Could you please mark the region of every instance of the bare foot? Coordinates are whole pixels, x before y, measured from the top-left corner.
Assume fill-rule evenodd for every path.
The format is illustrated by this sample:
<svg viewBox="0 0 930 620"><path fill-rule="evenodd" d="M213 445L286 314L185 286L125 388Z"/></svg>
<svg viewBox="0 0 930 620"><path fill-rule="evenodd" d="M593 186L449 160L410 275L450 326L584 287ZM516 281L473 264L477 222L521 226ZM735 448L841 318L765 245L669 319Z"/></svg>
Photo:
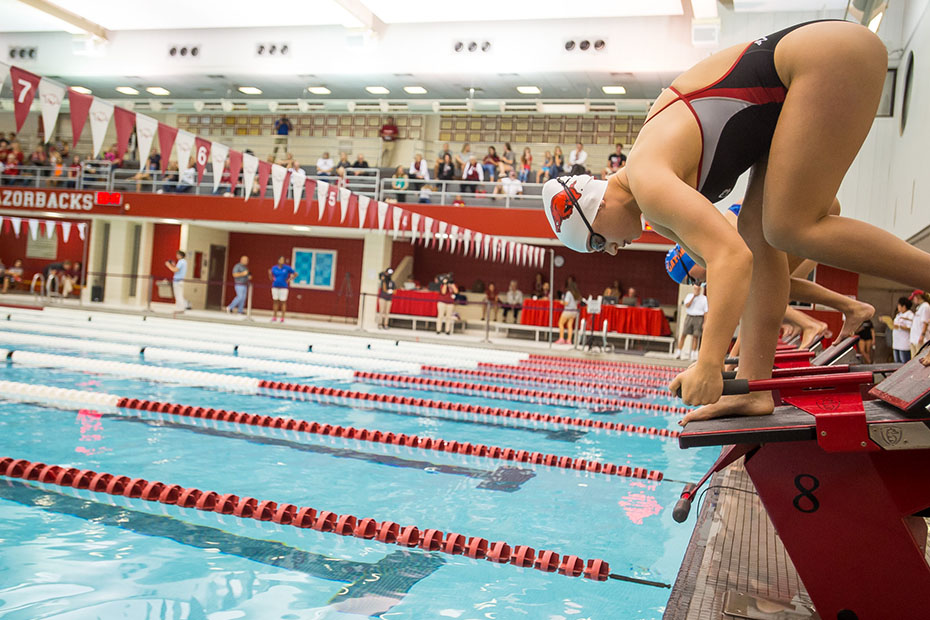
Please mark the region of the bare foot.
<svg viewBox="0 0 930 620"><path fill-rule="evenodd" d="M855 334L866 320L871 318L875 312L874 307L867 303L854 300L854 309L850 312L844 313L845 317L844 323L838 338L842 340Z"/></svg>
<svg viewBox="0 0 930 620"><path fill-rule="evenodd" d="M788 342L797 335L798 335L799 331L798 327L788 322L782 324L782 329L780 337L783 341Z"/></svg>
<svg viewBox="0 0 930 620"><path fill-rule="evenodd" d="M754 392L747 394L724 396L716 403L704 406L688 413L679 424L683 426L692 421L699 420L705 420L727 416L743 416L772 414L774 407L774 402L770 392Z"/></svg>
<svg viewBox="0 0 930 620"><path fill-rule="evenodd" d="M802 334L799 349L803 350L808 348L821 336L828 338L832 335L827 324L821 321L815 320L802 328Z"/></svg>
<svg viewBox="0 0 930 620"><path fill-rule="evenodd" d="M924 366L930 366L930 351L929 349L925 356L921 358L920 363Z"/></svg>

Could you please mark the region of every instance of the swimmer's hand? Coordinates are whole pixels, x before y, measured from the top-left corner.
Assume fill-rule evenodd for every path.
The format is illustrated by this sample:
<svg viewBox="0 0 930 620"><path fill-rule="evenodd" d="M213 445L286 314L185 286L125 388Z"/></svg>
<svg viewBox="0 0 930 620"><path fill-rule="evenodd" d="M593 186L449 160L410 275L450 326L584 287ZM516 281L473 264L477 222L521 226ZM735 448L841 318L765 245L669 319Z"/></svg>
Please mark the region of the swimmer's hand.
<svg viewBox="0 0 930 620"><path fill-rule="evenodd" d="M723 379L720 364L704 364L699 361L674 378L669 387L671 393L676 394L681 390L681 397L686 405L703 405L715 403L720 399L723 389Z"/></svg>

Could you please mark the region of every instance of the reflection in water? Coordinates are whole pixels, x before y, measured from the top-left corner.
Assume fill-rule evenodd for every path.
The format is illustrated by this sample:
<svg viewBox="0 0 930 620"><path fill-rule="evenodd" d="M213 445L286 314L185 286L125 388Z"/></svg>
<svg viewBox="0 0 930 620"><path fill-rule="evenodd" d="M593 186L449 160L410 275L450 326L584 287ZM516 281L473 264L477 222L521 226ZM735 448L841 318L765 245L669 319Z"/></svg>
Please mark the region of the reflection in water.
<svg viewBox="0 0 930 620"><path fill-rule="evenodd" d="M75 448L75 452L86 455L91 455L104 452L109 452L111 449L100 444L103 439L103 428L102 419L103 415L99 412L87 409L80 409L76 418L76 422L80 424L79 433L80 431L79 444Z"/></svg>

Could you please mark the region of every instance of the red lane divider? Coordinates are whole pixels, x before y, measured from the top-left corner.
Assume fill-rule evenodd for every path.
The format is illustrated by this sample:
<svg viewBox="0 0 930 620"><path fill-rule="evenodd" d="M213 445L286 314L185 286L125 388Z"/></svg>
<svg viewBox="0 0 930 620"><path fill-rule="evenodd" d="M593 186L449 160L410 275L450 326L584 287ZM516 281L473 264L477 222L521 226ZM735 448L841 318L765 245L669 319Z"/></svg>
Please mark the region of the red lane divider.
<svg viewBox="0 0 930 620"><path fill-rule="evenodd" d="M612 360L601 360L583 359L564 356L558 356L536 353L530 353L528 359L537 360L555 360L559 362L588 364L598 366L605 366L621 368L643 369L665 371L674 371L674 369L664 365L652 365L629 362L624 362Z"/></svg>
<svg viewBox="0 0 930 620"><path fill-rule="evenodd" d="M509 544L501 541L490 542L486 539L432 529L421 530L413 525L403 527L391 521L378 522L370 518L362 518L271 501L182 487L144 479L52 465L0 456L0 475L113 495L117 495L223 514L230 514L240 518L274 522L278 524L367 539L375 539L381 542L486 560L496 563L535 568L547 572L554 572L573 577L581 576L598 581L606 581L610 573L608 562L598 559L588 559L587 564L577 556L565 555L560 564L558 553L546 550L537 551L527 546Z"/></svg>
<svg viewBox="0 0 930 620"><path fill-rule="evenodd" d="M669 370L667 367L662 370L633 368L612 368L590 363L581 362L573 363L554 361L539 359L528 359L520 362L518 366L527 367L534 367L568 369L580 369L586 371L616 376L618 372L625 375L649 377L674 377L681 371Z"/></svg>
<svg viewBox="0 0 930 620"><path fill-rule="evenodd" d="M616 386L620 388L631 385L637 385L659 389L666 389L671 380L634 376L618 376L614 373L606 373L602 374L575 370L568 370L529 366L519 366L479 362L477 368L482 369L497 370L521 376L547 377L556 376L593 380L608 385Z"/></svg>
<svg viewBox="0 0 930 620"><path fill-rule="evenodd" d="M432 408L482 415L486 415L574 426L614 430L660 436L677 437L678 431L639 426L581 418L543 414L492 407L387 394L380 394L301 384L259 380L258 388L288 391L313 396L320 400L344 398L348 399L379 402L396 405ZM652 410L678 414L684 414L691 410L687 408L655 405ZM630 408L644 409L644 404L634 401Z"/></svg>
<svg viewBox="0 0 930 620"><path fill-rule="evenodd" d="M479 385L457 381L451 381L407 375L401 375L360 371L354 371L355 378L384 385L409 388L432 389L440 388L454 393L522 401L539 402L552 405L575 404L596 406L600 409L615 409L620 407L663 411L670 411L670 406L644 402L595 396L557 393L525 388L517 388L492 385ZM681 413L687 413L687 408Z"/></svg>
<svg viewBox="0 0 930 620"><path fill-rule="evenodd" d="M453 368L423 365L420 370L434 374L476 377L489 379L538 384L602 392L610 392L617 391L624 395L670 396L669 390L648 387L632 386L615 386L606 385L602 382L589 382L570 379L562 379L550 377L532 376L516 376L511 373L480 370Z"/></svg>
<svg viewBox="0 0 930 620"><path fill-rule="evenodd" d="M402 446L543 465L554 467L661 481L665 475L660 471L601 462L496 446L453 441L360 428L336 426L284 417L267 416L148 400L121 398L116 407L243 424L354 439ZM671 436L672 430L665 434L655 433L662 436Z"/></svg>

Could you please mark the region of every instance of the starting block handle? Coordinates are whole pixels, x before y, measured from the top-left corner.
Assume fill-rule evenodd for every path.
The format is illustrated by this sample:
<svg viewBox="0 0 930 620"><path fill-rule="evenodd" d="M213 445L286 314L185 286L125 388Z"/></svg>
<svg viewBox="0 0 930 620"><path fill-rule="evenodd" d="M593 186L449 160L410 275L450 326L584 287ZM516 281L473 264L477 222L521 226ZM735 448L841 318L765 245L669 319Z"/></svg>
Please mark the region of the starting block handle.
<svg viewBox="0 0 930 620"><path fill-rule="evenodd" d="M834 388L843 386L860 385L872 383L874 379L873 372L850 372L818 375L798 376L791 376L768 379L756 380L729 378L724 378L722 395L730 395L745 394L758 391L787 390L797 390L819 388ZM680 387L677 391L677 395L681 397Z"/></svg>

